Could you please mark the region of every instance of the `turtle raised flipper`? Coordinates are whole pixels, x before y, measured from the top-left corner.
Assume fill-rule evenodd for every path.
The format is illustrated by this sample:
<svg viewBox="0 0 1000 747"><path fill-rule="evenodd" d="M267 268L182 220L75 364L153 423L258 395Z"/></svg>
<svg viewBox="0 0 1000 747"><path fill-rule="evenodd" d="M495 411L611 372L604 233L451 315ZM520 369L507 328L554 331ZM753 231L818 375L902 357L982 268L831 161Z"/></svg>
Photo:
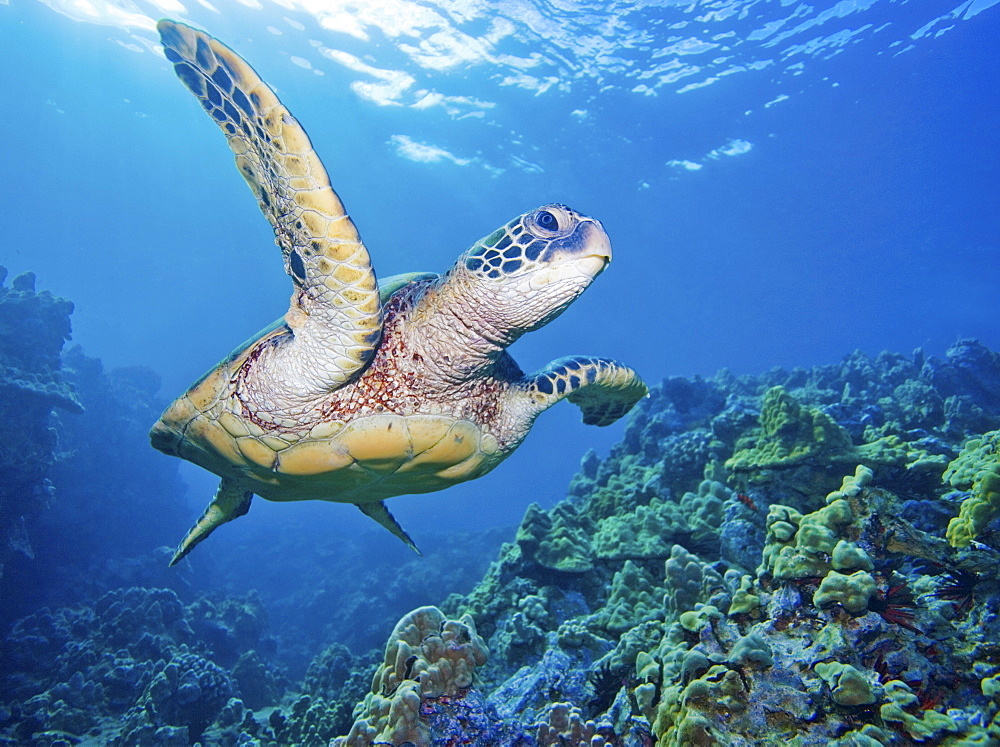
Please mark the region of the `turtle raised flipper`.
<svg viewBox="0 0 1000 747"><path fill-rule="evenodd" d="M253 493L244 489L232 480L223 478L212 501L195 524L188 532L178 547L169 565L173 566L183 558L199 543L205 539L220 525L246 514L249 509Z"/></svg>
<svg viewBox="0 0 1000 747"><path fill-rule="evenodd" d="M635 371L613 359L585 356L569 356L552 361L544 368L524 378L523 387L540 412L564 398L580 407L583 413L583 422L589 425L606 426L616 421L630 410L637 402L648 394L648 388Z"/></svg>
<svg viewBox="0 0 1000 747"><path fill-rule="evenodd" d="M317 395L344 385L365 365L373 353L381 332L381 313L377 283L367 249L330 183L325 169L304 130L252 68L232 50L205 33L174 21L162 20L157 25L167 58L174 64L175 72L223 131L236 158L237 167L256 196L262 212L271 223L295 290L285 320L295 337L293 350L271 365L287 379L294 379L298 395ZM309 372L298 370L309 360Z"/></svg>

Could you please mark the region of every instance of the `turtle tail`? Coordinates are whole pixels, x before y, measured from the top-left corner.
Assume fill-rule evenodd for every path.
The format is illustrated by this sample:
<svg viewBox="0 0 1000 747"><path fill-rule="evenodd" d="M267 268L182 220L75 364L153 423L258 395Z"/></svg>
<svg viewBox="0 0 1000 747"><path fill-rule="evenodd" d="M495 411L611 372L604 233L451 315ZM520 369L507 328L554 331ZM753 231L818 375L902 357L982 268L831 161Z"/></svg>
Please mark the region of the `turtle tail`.
<svg viewBox="0 0 1000 747"><path fill-rule="evenodd" d="M195 524L188 532L178 547L169 565L174 566L183 558L199 543L208 537L218 526L248 513L253 492L241 489L232 481L223 479L212 501Z"/></svg>

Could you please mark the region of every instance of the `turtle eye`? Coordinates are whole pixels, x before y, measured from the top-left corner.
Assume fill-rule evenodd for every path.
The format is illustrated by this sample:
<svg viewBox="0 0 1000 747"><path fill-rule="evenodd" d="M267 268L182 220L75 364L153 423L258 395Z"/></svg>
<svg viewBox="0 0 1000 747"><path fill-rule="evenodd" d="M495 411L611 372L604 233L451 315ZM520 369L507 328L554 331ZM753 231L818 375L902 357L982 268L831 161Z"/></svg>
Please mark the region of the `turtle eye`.
<svg viewBox="0 0 1000 747"><path fill-rule="evenodd" d="M536 221L540 227L550 231L554 231L558 230L558 221L552 213L546 210L541 210L536 216Z"/></svg>
<svg viewBox="0 0 1000 747"><path fill-rule="evenodd" d="M549 239L564 235L571 226L572 222L560 206L550 205L538 209L527 217L526 225L536 237Z"/></svg>

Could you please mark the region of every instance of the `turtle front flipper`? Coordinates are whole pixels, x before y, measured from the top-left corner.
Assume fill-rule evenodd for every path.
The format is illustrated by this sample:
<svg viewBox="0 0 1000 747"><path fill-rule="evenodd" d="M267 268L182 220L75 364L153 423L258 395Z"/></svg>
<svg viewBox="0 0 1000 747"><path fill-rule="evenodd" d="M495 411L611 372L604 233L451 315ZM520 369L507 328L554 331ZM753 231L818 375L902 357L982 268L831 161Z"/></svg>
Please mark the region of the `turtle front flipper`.
<svg viewBox="0 0 1000 747"><path fill-rule="evenodd" d="M377 282L367 249L329 181L328 175L304 130L248 63L219 41L189 26L164 19L157 24L166 57L174 64L175 72L224 132L235 155L236 164L274 230L288 272L294 285L290 307L285 319L294 336L292 352L278 365L289 369L276 378L295 379L300 394L321 394L342 386L366 365L381 335L381 312ZM297 371L308 360L308 370Z"/></svg>
<svg viewBox="0 0 1000 747"><path fill-rule="evenodd" d="M648 388L635 371L613 359L585 356L571 356L555 360L542 369L525 377L522 383L522 389L539 413L564 398L582 408L584 424L603 426L609 425L625 415L639 400L648 395Z"/></svg>
<svg viewBox="0 0 1000 747"><path fill-rule="evenodd" d="M253 493L238 487L232 480L222 479L215 496L195 525L190 529L178 547L169 565L173 566L189 553L196 545L208 537L211 532L220 525L246 514L249 509Z"/></svg>

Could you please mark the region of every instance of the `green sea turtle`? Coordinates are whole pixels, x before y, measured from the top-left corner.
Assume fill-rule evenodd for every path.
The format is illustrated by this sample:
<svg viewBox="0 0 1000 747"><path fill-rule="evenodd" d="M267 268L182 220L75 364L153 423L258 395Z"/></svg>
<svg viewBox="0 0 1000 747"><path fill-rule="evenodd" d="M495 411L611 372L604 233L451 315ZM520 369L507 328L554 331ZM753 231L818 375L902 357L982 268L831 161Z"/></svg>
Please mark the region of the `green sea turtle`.
<svg viewBox="0 0 1000 747"><path fill-rule="evenodd" d="M396 495L436 491L486 474L514 451L540 413L564 397L582 408L584 423L606 426L626 414L648 389L633 370L612 359L580 356L561 358L526 376L505 349L518 338L554 319L585 290L611 259L610 241L600 223L563 205L549 204L521 215L472 245L445 274L413 273L377 282L368 253L303 129L253 69L233 51L209 35L182 24L163 19L158 25L165 53L179 76L226 135L237 165L274 230L293 287L289 311L280 319L234 351L166 409L149 434L154 448L197 464L222 478L214 499L177 548L171 566L220 525L246 513L254 494L273 501L318 500L352 503L417 550L382 502Z"/></svg>

